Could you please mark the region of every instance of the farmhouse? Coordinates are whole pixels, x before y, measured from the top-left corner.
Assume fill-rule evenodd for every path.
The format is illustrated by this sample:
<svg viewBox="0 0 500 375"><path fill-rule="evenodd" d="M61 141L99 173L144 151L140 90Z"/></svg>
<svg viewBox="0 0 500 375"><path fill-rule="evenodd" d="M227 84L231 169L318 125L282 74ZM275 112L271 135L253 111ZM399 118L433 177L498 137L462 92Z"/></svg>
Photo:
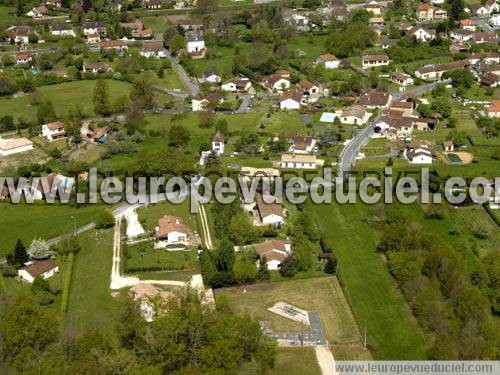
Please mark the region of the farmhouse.
<svg viewBox="0 0 500 375"><path fill-rule="evenodd" d="M413 78L409 75L400 71L397 70L392 73L391 72L390 78L392 82L396 83L401 86L405 86L412 85L414 82Z"/></svg>
<svg viewBox="0 0 500 375"><path fill-rule="evenodd" d="M100 49L105 50L110 50L123 51L128 50L128 46L121 40L111 40L107 39L109 40L103 40L99 42Z"/></svg>
<svg viewBox="0 0 500 375"><path fill-rule="evenodd" d="M99 21L84 21L82 25L83 31L85 35L94 34L98 34L102 36L106 35L106 28L105 24Z"/></svg>
<svg viewBox="0 0 500 375"><path fill-rule="evenodd" d="M368 68L382 66L388 65L390 61L388 56L386 55L366 55L362 57L362 67L364 68Z"/></svg>
<svg viewBox="0 0 500 375"><path fill-rule="evenodd" d="M418 142L413 142L405 148L403 154L406 160L411 164L432 164L433 158L432 152L431 152L426 144Z"/></svg>
<svg viewBox="0 0 500 375"><path fill-rule="evenodd" d="M447 11L429 4L420 4L417 8L417 17L420 22L425 22L439 20L443 20L447 18Z"/></svg>
<svg viewBox="0 0 500 375"><path fill-rule="evenodd" d="M57 23L49 26L50 31L52 35L57 36L71 36L75 37L76 35L74 31L71 26L65 23Z"/></svg>
<svg viewBox="0 0 500 375"><path fill-rule="evenodd" d="M58 121L42 125L42 135L47 141L51 142L58 139L62 138L66 136L65 128L63 123L59 121Z"/></svg>
<svg viewBox="0 0 500 375"><path fill-rule="evenodd" d="M338 60L333 54L327 53L325 54L320 56L316 59L315 64L323 64L326 70L327 69L335 69L339 68L340 62L339 58Z"/></svg>
<svg viewBox="0 0 500 375"><path fill-rule="evenodd" d="M270 89L276 92L281 92L289 88L291 84L290 77L288 73L289 72L277 72L267 77L264 82L264 85Z"/></svg>
<svg viewBox="0 0 500 375"><path fill-rule="evenodd" d="M215 70L211 69L212 70L208 70L203 73L203 81L208 82L213 84L220 83L222 80L221 76L219 76Z"/></svg>
<svg viewBox="0 0 500 375"><path fill-rule="evenodd" d="M409 32L419 41L429 41L435 38L436 34L435 30L433 30L425 28L418 26L414 26Z"/></svg>
<svg viewBox="0 0 500 375"><path fill-rule="evenodd" d="M456 29L451 32L450 37L454 40L461 42L465 42L473 39L474 35L474 32L467 29Z"/></svg>
<svg viewBox="0 0 500 375"><path fill-rule="evenodd" d="M158 224L155 228L155 235L157 242L154 248L164 248L170 245L181 245L185 246L190 244L190 242L194 237L194 233L188 226L184 224L180 218L174 216L166 215L159 219Z"/></svg>
<svg viewBox="0 0 500 375"><path fill-rule="evenodd" d="M186 35L186 39L187 45L186 43L187 52L191 55L193 59L199 59L205 57L206 53L206 47L205 42L201 35L195 32L191 32Z"/></svg>
<svg viewBox="0 0 500 375"><path fill-rule="evenodd" d="M34 28L29 26L25 26L21 25L22 26L12 26L7 29L7 35L9 39L14 40L15 43L22 44L28 44L29 42L29 34L33 34L37 35Z"/></svg>
<svg viewBox="0 0 500 375"><path fill-rule="evenodd" d="M34 262L30 262L26 265L18 270L18 276L23 280L27 282L32 283L36 277L40 277L46 279L51 277L60 270L59 268L54 260L48 259Z"/></svg>
<svg viewBox="0 0 500 375"><path fill-rule="evenodd" d="M33 8L28 12L25 14L29 17L31 17L34 19L43 18L48 12L48 8L44 5L40 5L38 6Z"/></svg>
<svg viewBox="0 0 500 375"><path fill-rule="evenodd" d="M240 77L224 82L221 86L222 91L233 92L245 92L249 90L252 86L252 84L249 78L245 77Z"/></svg>
<svg viewBox="0 0 500 375"><path fill-rule="evenodd" d="M82 68L83 72L98 73L105 72L109 70L109 66L107 64L100 62L96 62L98 63L84 63Z"/></svg>
<svg viewBox="0 0 500 375"><path fill-rule="evenodd" d="M280 176L280 172L278 169L270 168L262 168L246 167L242 167L239 174L244 177L244 181L249 182L254 177L260 177L264 180L271 180L275 178Z"/></svg>
<svg viewBox="0 0 500 375"><path fill-rule="evenodd" d="M292 251L292 242L287 240L270 240L265 242L254 245L255 251L260 261L264 262L269 270L278 270L280 265L287 256L291 255Z"/></svg>
<svg viewBox="0 0 500 375"><path fill-rule="evenodd" d="M291 144L290 148L288 152L296 154L309 154L314 152L316 145L316 139L312 137L308 136L290 136L292 137L287 137Z"/></svg>
<svg viewBox="0 0 500 375"><path fill-rule="evenodd" d="M281 155L280 167L286 169L315 169L317 165L317 160L315 155L304 155L286 154Z"/></svg>
<svg viewBox="0 0 500 375"><path fill-rule="evenodd" d="M485 111L488 117L496 118L500 118L500 100L493 100L489 106L485 108Z"/></svg>
<svg viewBox="0 0 500 375"><path fill-rule="evenodd" d="M0 156L6 156L15 154L28 151L33 150L33 143L29 140L25 138L16 138L6 139L0 138Z"/></svg>
<svg viewBox="0 0 500 375"><path fill-rule="evenodd" d="M303 102L303 91L299 89L293 89L283 93L283 94L280 101L280 109L285 110L299 110Z"/></svg>
<svg viewBox="0 0 500 375"><path fill-rule="evenodd" d="M354 105L349 107L343 108L340 112L336 112L337 117L339 117L341 122L346 124L355 125L363 125L366 121L366 111L364 106L358 105Z"/></svg>
<svg viewBox="0 0 500 375"><path fill-rule="evenodd" d="M362 94L358 100L358 104L365 106L370 109L379 108L387 108L393 96L387 91L372 90Z"/></svg>
<svg viewBox="0 0 500 375"><path fill-rule="evenodd" d="M469 67L471 65L469 60L467 59L444 64L428 65L421 68L415 71L415 76L422 79L432 81L441 79L442 74L447 71L452 70Z"/></svg>
<svg viewBox="0 0 500 375"><path fill-rule="evenodd" d="M166 52L162 41L152 41L148 42L144 42L142 45L140 53L142 56L147 57L165 58L166 56Z"/></svg>
<svg viewBox="0 0 500 375"><path fill-rule="evenodd" d="M25 64L32 61L32 57L30 52L28 51L19 51L21 52L17 52L14 57L16 65Z"/></svg>
<svg viewBox="0 0 500 375"><path fill-rule="evenodd" d="M263 199L260 196L257 200L257 208L261 223L264 225L280 226L284 224L285 212L284 208L280 204L276 203L265 203Z"/></svg>
<svg viewBox="0 0 500 375"><path fill-rule="evenodd" d="M476 24L474 20L470 19L464 19L459 21L460 25L461 28L466 30L473 31L473 32L476 31Z"/></svg>

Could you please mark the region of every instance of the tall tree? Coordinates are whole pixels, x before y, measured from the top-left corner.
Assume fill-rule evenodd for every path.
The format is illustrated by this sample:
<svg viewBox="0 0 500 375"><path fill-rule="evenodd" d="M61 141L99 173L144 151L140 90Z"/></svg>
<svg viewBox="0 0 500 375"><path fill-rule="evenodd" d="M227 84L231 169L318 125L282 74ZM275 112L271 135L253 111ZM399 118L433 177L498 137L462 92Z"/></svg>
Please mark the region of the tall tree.
<svg viewBox="0 0 500 375"><path fill-rule="evenodd" d="M134 82L130 92L130 97L131 101L136 103L140 109L152 109L154 105L155 93L153 81L149 77L143 76L139 76Z"/></svg>
<svg viewBox="0 0 500 375"><path fill-rule="evenodd" d="M215 258L215 263L216 267L219 272L228 273L232 272L232 270L235 260L235 255L234 250L233 243L227 239L222 239L216 251Z"/></svg>
<svg viewBox="0 0 500 375"><path fill-rule="evenodd" d="M23 264L29 260L29 257L24 244L21 239L18 239L15 246L14 251L14 258L13 258L15 266L19 266Z"/></svg>
<svg viewBox="0 0 500 375"><path fill-rule="evenodd" d="M101 79L97 79L93 95L94 111L96 114L105 116L111 114L111 108L109 95L109 91L107 82Z"/></svg>
<svg viewBox="0 0 500 375"><path fill-rule="evenodd" d="M93 1L91 0L83 0L82 7L85 12L86 12L90 11L93 7Z"/></svg>

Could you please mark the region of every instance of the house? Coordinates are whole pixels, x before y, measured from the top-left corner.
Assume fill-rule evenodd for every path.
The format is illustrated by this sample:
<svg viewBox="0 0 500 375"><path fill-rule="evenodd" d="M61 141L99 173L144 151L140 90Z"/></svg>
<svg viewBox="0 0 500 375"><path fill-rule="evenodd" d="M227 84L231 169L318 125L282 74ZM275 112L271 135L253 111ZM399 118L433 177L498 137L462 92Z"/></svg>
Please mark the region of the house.
<svg viewBox="0 0 500 375"><path fill-rule="evenodd" d="M464 19L459 21L460 25L461 28L467 30L474 32L476 31L476 22L472 19Z"/></svg>
<svg viewBox="0 0 500 375"><path fill-rule="evenodd" d="M221 87L222 91L231 92L245 92L249 90L252 86L252 84L249 78L245 77L241 77L232 79L225 82L221 85Z"/></svg>
<svg viewBox="0 0 500 375"><path fill-rule="evenodd" d="M447 140L443 142L443 147L445 152L449 152L454 151L454 144L452 140Z"/></svg>
<svg viewBox="0 0 500 375"><path fill-rule="evenodd" d="M75 37L76 35L74 31L71 26L65 23L57 23L49 26L50 31L52 35L57 36L71 36Z"/></svg>
<svg viewBox="0 0 500 375"><path fill-rule="evenodd" d="M489 19L489 23L492 27L497 28L499 28L500 26L500 15L494 15Z"/></svg>
<svg viewBox="0 0 500 375"><path fill-rule="evenodd" d="M28 262L28 264L22 267L18 271L18 276L23 280L27 282L32 283L36 277L40 277L46 279L51 277L60 270L55 261L51 259L46 259L48 260L44 260L33 262Z"/></svg>
<svg viewBox="0 0 500 375"><path fill-rule="evenodd" d="M369 24L370 26L379 27L384 25L384 18L382 17L371 17L369 20Z"/></svg>
<svg viewBox="0 0 500 375"><path fill-rule="evenodd" d="M186 46L187 52L191 55L193 59L199 59L205 57L206 53L206 47L205 42L201 35L195 32L189 32L186 36Z"/></svg>
<svg viewBox="0 0 500 375"><path fill-rule="evenodd" d="M338 117L342 123L353 125L361 125L365 124L368 116L364 106L359 105L353 105L342 109L341 111L335 112L336 117Z"/></svg>
<svg viewBox="0 0 500 375"><path fill-rule="evenodd" d="M280 109L285 110L297 110L301 108L303 97L303 91L299 89L292 89L283 93L281 98L280 101Z"/></svg>
<svg viewBox="0 0 500 375"><path fill-rule="evenodd" d="M495 32L475 32L474 35L474 42L477 44L484 44L497 45L497 36Z"/></svg>
<svg viewBox="0 0 500 375"><path fill-rule="evenodd" d="M292 136L286 138L292 143L288 151L293 154L310 154L317 151L316 144L317 143L316 139L310 136Z"/></svg>
<svg viewBox="0 0 500 375"><path fill-rule="evenodd" d="M327 53L320 56L316 59L315 64L323 64L326 70L327 69L335 69L339 68L340 62L339 58L338 60L333 54Z"/></svg>
<svg viewBox="0 0 500 375"><path fill-rule="evenodd" d="M203 22L195 20L187 19L179 19L181 20L177 20L176 24L178 28L180 28L185 32L202 32L204 27Z"/></svg>
<svg viewBox="0 0 500 375"><path fill-rule="evenodd" d="M150 41L146 42L143 42L140 52L141 55L148 58L150 57L161 58L165 58L166 56L166 51L163 45L163 41Z"/></svg>
<svg viewBox="0 0 500 375"><path fill-rule="evenodd" d="M145 29L140 19L135 19L134 21L125 23L124 22L120 23L120 26L125 30L129 32L132 37L137 38L147 38L152 36L153 34L152 29L148 28Z"/></svg>
<svg viewBox="0 0 500 375"><path fill-rule="evenodd" d="M397 71L392 72L390 76L390 80L395 83L401 86L405 86L412 85L414 82L413 78L409 75L400 71L396 70Z"/></svg>
<svg viewBox="0 0 500 375"><path fill-rule="evenodd" d="M386 55L366 55L362 57L362 66L364 69L373 67L384 66L388 65L390 61L388 56Z"/></svg>
<svg viewBox="0 0 500 375"><path fill-rule="evenodd" d="M299 13L292 11L292 13L288 15L284 16L284 21L294 29L298 32L307 32L311 30L310 22L309 18L306 14L302 13ZM288 10L284 13L289 12Z"/></svg>
<svg viewBox="0 0 500 375"><path fill-rule="evenodd" d="M61 8L61 1L57 0L46 0L45 3L45 4L48 8L49 6L55 8Z"/></svg>
<svg viewBox="0 0 500 375"><path fill-rule="evenodd" d="M273 168L262 168L246 167L242 167L239 173L239 175L243 177L245 182L250 182L254 178L261 178L264 180L270 181L280 176L280 170Z"/></svg>
<svg viewBox="0 0 500 375"><path fill-rule="evenodd" d="M317 160L315 155L304 155L286 154L281 155L280 167L286 169L315 169L317 166Z"/></svg>
<svg viewBox="0 0 500 375"><path fill-rule="evenodd" d="M483 74L480 79L481 84L491 87L499 87L500 85L500 74L497 74L492 72L488 72L484 74Z"/></svg>
<svg viewBox="0 0 500 375"><path fill-rule="evenodd" d="M165 314L168 310L170 304L178 300L178 298L172 292L160 290L150 283L141 282L131 287L129 291L129 296L136 302L141 316L145 321L150 322L154 321L159 316Z"/></svg>
<svg viewBox="0 0 500 375"><path fill-rule="evenodd" d="M215 107L216 106L224 101L224 99L219 93L215 92L205 96L201 96L201 95L192 98L192 110L193 112L200 111L204 111L208 110L211 106Z"/></svg>
<svg viewBox="0 0 500 375"><path fill-rule="evenodd" d="M14 40L15 43L20 44L28 44L29 42L29 35L32 34L36 34L36 33L34 28L29 26L12 26L7 29L7 35L10 40Z"/></svg>
<svg viewBox="0 0 500 375"><path fill-rule="evenodd" d="M37 19L45 17L48 12L48 8L44 5L40 5L38 6L33 8L28 12L25 14L29 17L32 17L33 19Z"/></svg>
<svg viewBox="0 0 500 375"><path fill-rule="evenodd" d="M417 142L413 142L406 147L403 153L404 157L411 164L432 164L433 158L432 153L428 147L425 143Z"/></svg>
<svg viewBox="0 0 500 375"><path fill-rule="evenodd" d="M487 64L496 64L500 63L500 52L488 52L490 53L486 53L484 57L484 63Z"/></svg>
<svg viewBox="0 0 500 375"><path fill-rule="evenodd" d="M98 73L106 72L109 70L109 66L107 64L100 62L96 62L98 63L84 63L82 69L83 67L83 72Z"/></svg>
<svg viewBox="0 0 500 375"><path fill-rule="evenodd" d="M86 43L89 44L99 44L100 40L100 35L96 33L97 34L88 34L86 37Z"/></svg>
<svg viewBox="0 0 500 375"><path fill-rule="evenodd" d="M193 231L186 225L182 221L179 217L167 215L159 219L158 224L155 228L155 235L157 242L154 248L179 247L176 245L181 245L182 248L190 244L194 237Z"/></svg>
<svg viewBox="0 0 500 375"><path fill-rule="evenodd" d="M417 8L417 19L421 22L437 21L447 19L447 11L441 8L426 3L424 4L420 4Z"/></svg>
<svg viewBox="0 0 500 375"><path fill-rule="evenodd" d="M436 34L436 31L419 26L415 26L408 32L415 37L417 41L426 42L424 41L429 41L435 38Z"/></svg>
<svg viewBox="0 0 500 375"><path fill-rule="evenodd" d="M224 135L218 131L217 131L215 135L213 136L212 141L212 150L217 153L217 155L225 154L224 153Z"/></svg>
<svg viewBox="0 0 500 375"><path fill-rule="evenodd" d="M259 215L260 221L263 225L282 226L285 222L285 210L280 204L276 203L266 203L260 196L257 200L257 210Z"/></svg>
<svg viewBox="0 0 500 375"><path fill-rule="evenodd" d="M480 4L475 4L470 6L471 14L477 16L481 17L482 16L486 16L490 15L490 11L488 7Z"/></svg>
<svg viewBox="0 0 500 375"><path fill-rule="evenodd" d="M498 0L487 0L484 5L488 10L490 15L496 12L499 12L500 10L500 4L496 1Z"/></svg>
<svg viewBox="0 0 500 375"><path fill-rule="evenodd" d="M467 68L471 65L470 60L466 59L464 60L460 60L449 63L432 65L427 65L415 71L415 76L424 80L434 81L441 79L442 74L447 71L463 68Z"/></svg>
<svg viewBox="0 0 500 375"><path fill-rule="evenodd" d="M94 34L98 34L101 36L105 36L106 34L106 27L104 23L99 21L84 21L82 25L83 31L85 35Z"/></svg>
<svg viewBox="0 0 500 375"><path fill-rule="evenodd" d="M63 123L59 121L54 122L45 124L42 125L42 135L47 141L51 142L58 139L62 138L66 136L65 128Z"/></svg>
<svg viewBox="0 0 500 375"><path fill-rule="evenodd" d="M142 7L145 9L151 10L152 9L161 9L164 3L162 0L143 0L142 3Z"/></svg>
<svg viewBox="0 0 500 375"><path fill-rule="evenodd" d="M101 50L112 50L119 51L119 52L128 50L128 46L121 40L111 40L108 39L100 41L99 46Z"/></svg>
<svg viewBox="0 0 500 375"><path fill-rule="evenodd" d="M25 138L14 138L8 139L0 138L0 156L6 156L15 154L28 151L33 150L33 143L29 139Z"/></svg>
<svg viewBox="0 0 500 375"><path fill-rule="evenodd" d="M500 118L500 100L493 100L490 105L485 108L486 115L489 117L494 118Z"/></svg>
<svg viewBox="0 0 500 375"><path fill-rule="evenodd" d="M384 6L380 4L375 1L370 1L370 2L364 5L363 6L364 9L369 12L376 16L381 15L384 8Z"/></svg>
<svg viewBox="0 0 500 375"><path fill-rule="evenodd" d="M392 134L394 134L396 138L406 137L412 133L413 129L414 119L412 118L395 115L383 115L378 121L375 125L374 130L375 135L387 135L390 129Z"/></svg>
<svg viewBox="0 0 500 375"><path fill-rule="evenodd" d="M474 35L474 32L467 29L455 29L457 30L453 30L450 34L451 39L461 42L465 42L473 39Z"/></svg>
<svg viewBox="0 0 500 375"><path fill-rule="evenodd" d="M255 251L258 257L261 262L265 262L268 270L278 270L280 265L287 256L291 255L292 251L292 242L287 240L268 240L268 241L254 245Z"/></svg>
<svg viewBox="0 0 500 375"><path fill-rule="evenodd" d="M110 134L110 128L106 126L105 127L99 128L94 131L90 136L94 142L102 144L104 144L108 142L109 132Z"/></svg>
<svg viewBox="0 0 500 375"><path fill-rule="evenodd" d="M392 99L392 95L387 91L380 91L375 89L370 91L364 92L360 97L357 104L365 106L370 109L379 108L388 108L389 104Z"/></svg>
<svg viewBox="0 0 500 375"><path fill-rule="evenodd" d="M203 73L203 81L208 82L214 84L219 83L223 80L222 79L214 70L208 70Z"/></svg>
<svg viewBox="0 0 500 375"><path fill-rule="evenodd" d="M266 77L264 81L264 85L270 89L275 92L281 92L287 89L291 86L290 76L288 72L284 71L277 71L277 72Z"/></svg>
<svg viewBox="0 0 500 375"><path fill-rule="evenodd" d="M25 64L32 61L32 57L30 52L28 51L19 51L21 52L17 52L14 56L15 62L16 65Z"/></svg>

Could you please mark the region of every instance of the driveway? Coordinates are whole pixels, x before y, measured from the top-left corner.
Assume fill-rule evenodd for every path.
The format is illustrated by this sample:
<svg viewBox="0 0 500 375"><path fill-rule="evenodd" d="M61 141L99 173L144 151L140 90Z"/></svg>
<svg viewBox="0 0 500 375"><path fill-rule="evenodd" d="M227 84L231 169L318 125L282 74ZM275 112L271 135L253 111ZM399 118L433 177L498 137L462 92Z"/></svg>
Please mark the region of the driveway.
<svg viewBox="0 0 500 375"><path fill-rule="evenodd" d="M244 95L241 103L239 107L235 112L236 114L244 113L248 110L251 100L252 96L250 95Z"/></svg>

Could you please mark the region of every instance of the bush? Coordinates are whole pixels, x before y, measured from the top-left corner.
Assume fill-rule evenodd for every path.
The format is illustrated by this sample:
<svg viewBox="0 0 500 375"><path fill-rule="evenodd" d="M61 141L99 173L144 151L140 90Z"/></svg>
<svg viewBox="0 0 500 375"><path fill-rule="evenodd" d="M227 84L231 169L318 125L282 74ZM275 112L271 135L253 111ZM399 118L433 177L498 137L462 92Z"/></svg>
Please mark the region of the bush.
<svg viewBox="0 0 500 375"><path fill-rule="evenodd" d="M114 226L115 222L114 217L109 212L105 211L104 211L97 216L95 220L96 228L99 229L104 229L109 228Z"/></svg>
<svg viewBox="0 0 500 375"><path fill-rule="evenodd" d="M17 276L17 273L14 267L10 266L4 266L1 271L3 277L13 277Z"/></svg>
<svg viewBox="0 0 500 375"><path fill-rule="evenodd" d="M281 276L286 277L292 277L296 274L297 270L297 266L295 258L293 256L289 256L284 259L280 266L279 272Z"/></svg>

